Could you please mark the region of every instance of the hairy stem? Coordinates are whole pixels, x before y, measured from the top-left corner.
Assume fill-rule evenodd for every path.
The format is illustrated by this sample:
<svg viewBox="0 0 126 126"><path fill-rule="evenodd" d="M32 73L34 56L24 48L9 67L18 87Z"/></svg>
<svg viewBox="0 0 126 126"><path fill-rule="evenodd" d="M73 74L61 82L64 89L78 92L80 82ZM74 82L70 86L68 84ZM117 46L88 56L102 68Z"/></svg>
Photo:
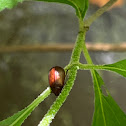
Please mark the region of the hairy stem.
<svg viewBox="0 0 126 126"><path fill-rule="evenodd" d="M109 8L118 0L111 0L102 7L98 10L86 20L84 22L84 26L88 27L100 16L105 12L109 9L107 8Z"/></svg>
<svg viewBox="0 0 126 126"><path fill-rule="evenodd" d="M96 12L96 13L92 15L92 16L88 18L89 19L84 22L84 28L86 32L86 28L88 27L101 15L110 7L118 0L110 0L109 2L97 11ZM103 104L102 98L100 97L102 97L100 93L100 89L101 90L98 84L98 76L96 74L98 73L93 69L89 71L91 71L91 74L93 79L95 94L95 99L97 94L96 89L98 92L99 98L102 114L103 119L104 123L104 126L108 126L106 124L106 120L104 112L105 111L102 104ZM86 47L85 41L84 40L84 45L83 49L84 55L88 64L92 64L93 65L92 59L91 58ZM93 124L91 125L94 125L95 118L93 118ZM96 98L95 100L95 106L96 104Z"/></svg>
<svg viewBox="0 0 126 126"><path fill-rule="evenodd" d="M84 54L88 64L92 64L93 66L93 63L91 59L87 49L86 46L85 41L85 37L87 30L87 29L97 17L101 15L109 6L112 6L110 5L116 1L117 0L110 0L110 3L109 3L105 6L99 11L87 20L88 21L82 22L84 21L80 19L79 22L79 31L76 43L75 42L75 46L72 53L71 59L69 65L76 63L78 63L80 58L80 55L83 49ZM69 94L69 93L72 88L74 84L74 81L76 77L78 67L74 66L69 69L69 78L65 86L60 94L54 103L50 108L49 110L42 120L39 124L39 126L47 126L51 123L54 118L56 114L59 110ZM93 70L91 70L92 75L95 74L95 71ZM87 23L88 22L90 23ZM81 68L81 65L80 66Z"/></svg>
<svg viewBox="0 0 126 126"><path fill-rule="evenodd" d="M74 63L72 64L71 64L65 67L66 70L68 70L72 68L73 67L78 67L78 69L83 70L90 70L95 69L93 70L97 69L100 70L101 69L105 69L104 65L100 65L86 64L78 63Z"/></svg>
<svg viewBox="0 0 126 126"><path fill-rule="evenodd" d="M65 101L74 84L74 81L76 77L77 72L77 68L76 66L72 66L74 67L70 68L69 73L69 77L67 82L62 91L54 103L50 108L49 110L42 120L39 124L39 126L47 126L52 122L52 118L53 120L55 116L57 112L58 112L62 105ZM73 50L70 62L70 64L74 63L79 62L80 56L83 46L83 42L85 39L85 37L83 36L85 36L83 28L83 21L81 20L79 21L80 27L80 33L79 31L78 36L76 41L75 46Z"/></svg>
<svg viewBox="0 0 126 126"><path fill-rule="evenodd" d="M83 47L82 44L83 46L83 41L85 41L85 33L86 33L83 28L84 25L82 20L80 20L79 23L79 30L80 30L78 34L77 40L73 49L72 56L71 57L70 64L73 63L79 62L81 52L82 52Z"/></svg>

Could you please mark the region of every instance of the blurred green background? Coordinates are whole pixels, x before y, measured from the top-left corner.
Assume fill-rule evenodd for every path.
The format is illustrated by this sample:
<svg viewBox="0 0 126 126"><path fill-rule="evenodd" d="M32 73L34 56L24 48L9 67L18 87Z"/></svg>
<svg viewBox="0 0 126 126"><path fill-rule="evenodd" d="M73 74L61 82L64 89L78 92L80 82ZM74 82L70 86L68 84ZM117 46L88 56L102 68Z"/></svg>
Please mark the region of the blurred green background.
<svg viewBox="0 0 126 126"><path fill-rule="evenodd" d="M0 46L23 45L29 45L61 43L74 43L78 32L78 22L73 8L69 6L62 4L58 4L39 2L24 2L16 7L10 10L5 10L0 13ZM40 53L31 52L27 53L6 53L0 54L0 120L2 120L22 109L32 102L41 92L45 90L48 85L48 73L50 68L56 65L64 67L69 63L71 52L45 52ZM91 126L92 119L94 108L94 98L92 82L91 77L89 71L78 71L77 80L76 78L75 84L67 100L62 107L56 116L51 126ZM86 38L87 42L95 43L99 42L110 43L119 43L126 42L126 3L120 8L114 8L110 10L105 13L98 19L93 23L88 32ZM100 72L111 94L123 111L126 112L126 99L125 101L126 93L126 79L114 73L100 71ZM31 115L23 124L23 126L36 126L42 118L56 98L52 93L47 99L39 105ZM104 64L113 63L122 59L126 59L126 53L104 52L90 52L92 59L95 64ZM86 16L87 17L96 11L98 7L90 4L89 10ZM81 58L81 62L86 63L82 54Z"/></svg>

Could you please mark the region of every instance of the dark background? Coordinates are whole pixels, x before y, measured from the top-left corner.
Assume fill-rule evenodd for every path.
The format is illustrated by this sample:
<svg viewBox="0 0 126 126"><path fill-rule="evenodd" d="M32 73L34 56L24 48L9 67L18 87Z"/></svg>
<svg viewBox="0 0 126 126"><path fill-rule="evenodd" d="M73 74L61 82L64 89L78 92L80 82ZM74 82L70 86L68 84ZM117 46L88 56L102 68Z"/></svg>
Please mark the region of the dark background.
<svg viewBox="0 0 126 126"><path fill-rule="evenodd" d="M67 5L62 4L58 4L39 2L23 2L22 4L18 4L18 6L10 10L6 9L0 13L0 46L7 45L5 46L18 45L35 45L39 44L68 43L74 43L78 32L78 22L73 8ZM71 52L58 52L36 53L30 52L28 53L10 53L0 54L0 120L4 119L27 106L43 91L47 88L48 84L48 72L51 67L58 65L64 67L69 63ZM74 86L68 98L56 116L51 126L91 126L93 112L94 110L94 100L93 87L91 77L89 71L78 71L77 78ZM120 8L114 8L110 10L105 13L98 19L93 23L88 32L86 38L87 42L95 43L99 42L108 43L121 43L126 41L126 3ZM114 73L100 71L100 74L103 78L111 94L123 111L126 112L126 99L125 101L126 93L126 79ZM37 107L23 124L23 126L37 126L39 122L47 111L53 102L56 98L52 93L48 98ZM102 52L90 52L92 59L95 64L104 64L113 63L122 59L126 59L126 53L118 53L110 52L106 53ZM96 11L98 7L90 4L89 10L86 16L87 17ZM82 54L81 58L81 62L86 63Z"/></svg>

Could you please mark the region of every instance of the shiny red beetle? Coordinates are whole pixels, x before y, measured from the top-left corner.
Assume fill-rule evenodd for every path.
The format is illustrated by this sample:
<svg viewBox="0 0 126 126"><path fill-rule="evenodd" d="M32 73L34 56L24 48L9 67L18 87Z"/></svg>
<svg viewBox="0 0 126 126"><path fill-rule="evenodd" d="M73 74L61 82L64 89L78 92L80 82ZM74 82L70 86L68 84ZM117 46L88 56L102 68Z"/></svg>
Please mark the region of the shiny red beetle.
<svg viewBox="0 0 126 126"><path fill-rule="evenodd" d="M56 67L53 67L50 69L48 79L49 77L49 82L52 92L57 96L60 94L62 89L64 85L65 76L65 72L63 68L58 66L54 66Z"/></svg>

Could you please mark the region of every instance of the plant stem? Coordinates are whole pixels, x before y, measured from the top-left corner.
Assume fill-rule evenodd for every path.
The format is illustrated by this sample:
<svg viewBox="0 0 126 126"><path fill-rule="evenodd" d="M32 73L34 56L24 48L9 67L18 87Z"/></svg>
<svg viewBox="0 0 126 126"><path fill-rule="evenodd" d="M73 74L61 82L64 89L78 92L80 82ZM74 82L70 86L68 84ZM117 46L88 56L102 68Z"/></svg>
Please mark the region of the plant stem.
<svg viewBox="0 0 126 126"><path fill-rule="evenodd" d="M83 46L83 41L85 41L85 33L86 33L83 28L84 25L82 20L79 20L79 32L77 38L77 42L76 40L75 47L73 49L71 58L70 63L71 64L72 63L79 62L81 52L83 48L82 44Z"/></svg>
<svg viewBox="0 0 126 126"><path fill-rule="evenodd" d="M42 120L39 124L38 126L50 126L48 125L52 122L52 118L53 120L55 116L61 107L63 103L64 103L66 99L69 94L69 93L73 86L75 78L76 78L77 69L78 68L74 67L70 70L69 74L69 78L67 82L62 91L56 100L50 108L49 110Z"/></svg>
<svg viewBox="0 0 126 126"><path fill-rule="evenodd" d="M69 71L69 77L67 82L62 91L54 103L50 108L49 110L42 120L39 124L39 126L47 126L52 122L52 118L53 120L55 116L57 112L58 112L62 105L65 101L74 84L74 81L76 77L77 72L77 68L78 67L74 66L70 68ZM83 27L83 21L81 20L79 21L80 27L79 26L80 30L80 33L79 31L77 39L75 45L75 46L73 50L71 58L70 63L71 64L79 62L81 52L83 48L83 42L85 39L85 35Z"/></svg>
<svg viewBox="0 0 126 126"><path fill-rule="evenodd" d="M88 27L100 16L105 12L109 9L107 8L109 8L118 0L109 0L109 2L108 2L102 7L98 10L86 20L84 22L84 26Z"/></svg>
<svg viewBox="0 0 126 126"><path fill-rule="evenodd" d="M92 60L87 49L85 41L84 40L83 49L83 53L84 51L85 58L88 64L93 64Z"/></svg>
<svg viewBox="0 0 126 126"><path fill-rule="evenodd" d="M50 108L49 110L40 123L39 126L47 126L51 123L54 118L56 114L59 110L69 94L69 93L72 88L74 84L74 80L75 80L77 72L77 68L78 67L74 66L70 68L69 73L69 78L65 86L60 94L54 103ZM93 63L91 59L87 49L86 47L85 40L85 36L87 31L87 27L83 27L85 26L83 20L80 19L79 22L79 31L76 43L75 42L75 46L72 53L71 59L69 64L71 65L72 64L79 62L80 56L82 49L83 49L84 54L88 64L92 64L93 66ZM95 74L95 71L93 70L91 70L92 75ZM115 0L110 0L113 1L117 1ZM91 22L90 25L92 22L91 20ZM93 19L94 21L94 18Z"/></svg>
<svg viewBox="0 0 126 126"><path fill-rule="evenodd" d="M91 24L100 16L106 11L108 10L108 8L112 6L117 0L111 0L107 3L97 11L85 21L84 22L84 27L85 35L87 30L87 29L85 28L90 27ZM91 59L87 49L86 47L85 40L84 43L83 51L88 64L93 64L92 59Z"/></svg>
<svg viewBox="0 0 126 126"><path fill-rule="evenodd" d="M27 118L34 109L46 98L50 95L51 91L50 87L46 87L48 88L40 94L29 106L28 105L26 109L25 107L26 110L19 116L17 117L19 118L14 118L16 119L12 122L14 123L10 123L12 124L8 126L14 126L18 124L16 123L19 123L23 118Z"/></svg>
<svg viewBox="0 0 126 126"><path fill-rule="evenodd" d="M99 85L98 82L98 76L96 74L97 72L93 69L89 71L91 71L91 74L93 79L95 94L95 104L96 106L96 102L97 90L98 92L100 103L101 109L104 122L104 125L106 126L106 119L104 115L104 110L102 104L103 102L101 97L100 90L101 90ZM101 8L94 14L90 17L89 16L88 20L85 21L84 24L85 27L84 28L86 32L86 27L88 27L101 15L110 7L118 0L110 0L106 5ZM92 64L93 66L93 63L91 58L86 47L85 41L84 40L84 45L83 50L86 60L88 64ZM94 120L95 120L93 117L93 123L94 125Z"/></svg>
<svg viewBox="0 0 126 126"><path fill-rule="evenodd" d="M67 70L71 69L71 68L76 66L77 67L79 68L77 69L84 70L91 70L94 69L92 70L99 69L97 70L105 69L107 68L103 66L105 65L99 65L87 64L77 63L73 63L75 64L70 64L64 68Z"/></svg>

